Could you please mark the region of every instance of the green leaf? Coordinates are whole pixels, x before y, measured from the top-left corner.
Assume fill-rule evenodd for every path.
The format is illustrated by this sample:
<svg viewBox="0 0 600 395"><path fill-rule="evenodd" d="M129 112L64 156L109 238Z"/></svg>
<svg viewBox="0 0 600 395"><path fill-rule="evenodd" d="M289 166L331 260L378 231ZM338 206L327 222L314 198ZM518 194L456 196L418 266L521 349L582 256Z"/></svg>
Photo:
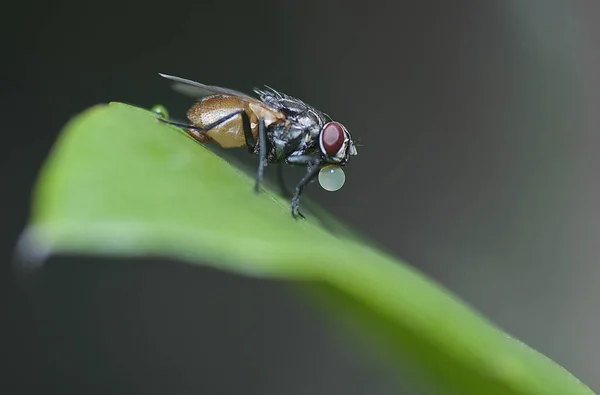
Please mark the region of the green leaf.
<svg viewBox="0 0 600 395"><path fill-rule="evenodd" d="M50 254L67 253L131 256L152 254L184 260L193 264L207 264L246 275L296 280L312 289L338 313L354 325L359 324L374 346L395 363L397 358L412 367L427 380L439 384L445 393L470 394L593 394L590 390L557 364L504 333L441 287L404 263L366 244L342 225L331 220L320 223L316 220L326 216L312 214L306 222L291 219L289 202L266 190L253 194L253 179L175 128L159 123L152 112L123 104L113 103L93 107L71 121L64 129L41 173L34 195L31 220L23 236L20 251L31 258L42 259Z"/></svg>

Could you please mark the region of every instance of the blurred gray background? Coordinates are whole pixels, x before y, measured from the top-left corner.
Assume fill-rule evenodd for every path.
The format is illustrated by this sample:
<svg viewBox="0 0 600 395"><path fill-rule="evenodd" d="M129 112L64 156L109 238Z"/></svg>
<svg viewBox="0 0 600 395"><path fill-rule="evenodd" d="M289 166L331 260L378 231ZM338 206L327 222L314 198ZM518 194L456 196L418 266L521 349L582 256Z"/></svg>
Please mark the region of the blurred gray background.
<svg viewBox="0 0 600 395"><path fill-rule="evenodd" d="M115 1L91 2L69 0L50 2L20 2L2 26L4 60L0 96L3 112L0 172L3 183L0 250L5 264L2 394L332 394L430 393L407 374L399 379L328 327L323 317L282 284L249 279L163 260L128 261L56 257L34 278L18 279L9 270L12 247L27 218L31 185L61 126L79 111L99 102L122 101L146 107L164 103L174 117L182 118L190 100L173 92L156 73L164 72L245 91L266 84L304 100L343 122L364 145L346 169L347 185L337 193L328 193L313 185L306 193L351 225L444 285L501 327L563 365L593 389L600 389L600 321L596 304L600 296L600 189L599 185L600 5L597 1L431 1L427 2L314 0L298 1Z"/></svg>

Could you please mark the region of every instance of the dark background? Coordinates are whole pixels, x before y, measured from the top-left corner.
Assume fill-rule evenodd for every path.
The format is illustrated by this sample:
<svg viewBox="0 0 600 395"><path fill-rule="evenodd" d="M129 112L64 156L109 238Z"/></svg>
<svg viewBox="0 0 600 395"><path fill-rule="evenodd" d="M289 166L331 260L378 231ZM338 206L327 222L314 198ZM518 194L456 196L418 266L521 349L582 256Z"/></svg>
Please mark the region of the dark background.
<svg viewBox="0 0 600 395"><path fill-rule="evenodd" d="M328 193L313 185L306 193L357 229L442 283L500 326L564 366L593 388L600 389L599 294L600 272L599 102L600 98L600 8L597 1L432 1L428 2L315 0L301 1L117 1L89 2L69 0L15 3L16 11L4 10L1 105L3 114L0 165L2 184L0 253L6 265L5 306L2 325L2 394L166 394L394 394L396 377L329 329L319 314L293 295L284 284L259 281L171 262L54 258L36 277L17 280L11 272L10 259L13 245L27 218L31 185L61 126L79 111L99 102L122 101L148 107L160 103L181 119L190 101L172 92L157 71L245 91L266 84L307 101L344 123L364 145L346 169L347 185L337 193ZM420 393L408 374L399 378L406 393Z"/></svg>

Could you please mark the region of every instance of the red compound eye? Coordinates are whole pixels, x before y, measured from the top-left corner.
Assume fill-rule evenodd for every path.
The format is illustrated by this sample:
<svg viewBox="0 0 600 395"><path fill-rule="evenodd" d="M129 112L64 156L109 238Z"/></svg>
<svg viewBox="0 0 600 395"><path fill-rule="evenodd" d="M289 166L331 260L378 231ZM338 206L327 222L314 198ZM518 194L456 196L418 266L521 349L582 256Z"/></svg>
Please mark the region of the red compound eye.
<svg viewBox="0 0 600 395"><path fill-rule="evenodd" d="M323 128L320 135L320 141L322 150L329 156L334 156L339 150L342 146L345 139L344 129L339 123L335 122L328 122Z"/></svg>

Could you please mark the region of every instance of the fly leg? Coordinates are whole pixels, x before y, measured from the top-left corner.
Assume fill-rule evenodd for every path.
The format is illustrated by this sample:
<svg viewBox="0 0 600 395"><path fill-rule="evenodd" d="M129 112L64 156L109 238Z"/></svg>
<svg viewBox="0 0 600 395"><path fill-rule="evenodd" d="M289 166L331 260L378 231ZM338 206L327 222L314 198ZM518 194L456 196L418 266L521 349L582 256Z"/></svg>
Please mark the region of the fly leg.
<svg viewBox="0 0 600 395"><path fill-rule="evenodd" d="M254 188L255 192L259 192L259 187L262 181L265 168L267 164L267 155L265 123L263 118L259 118L258 142L255 141L252 131L249 117L246 112L241 112L242 117L243 129L247 147L250 153L256 153L256 144L258 143L259 155L259 162L255 186Z"/></svg>
<svg viewBox="0 0 600 395"><path fill-rule="evenodd" d="M259 122L259 131L258 135L259 155L259 163L257 172L257 176L255 186L255 192L259 192L259 187L261 183L263 178L264 170L267 164L267 145L265 125L264 119L260 117Z"/></svg>
<svg viewBox="0 0 600 395"><path fill-rule="evenodd" d="M307 172L297 185L294 194L292 198L291 211L292 216L295 220L297 217L306 218L299 210L299 204L300 196L304 187L310 182L311 182L318 173L321 166L316 164L308 167Z"/></svg>
<svg viewBox="0 0 600 395"><path fill-rule="evenodd" d="M180 122L172 121L161 118L157 118L160 122L182 128L185 128L188 134L199 142L204 143L210 141L210 137L202 133L193 133L192 131L200 132L204 132L208 131L222 123L240 114L246 114L242 111L238 111L227 115L220 119L210 124L203 126L203 127Z"/></svg>
<svg viewBox="0 0 600 395"><path fill-rule="evenodd" d="M209 137L199 133L194 133L191 131L205 132L236 116L241 115L242 119L244 135L249 152L254 153L257 143L253 136L249 117L245 111L236 111L208 125L202 127L174 121L166 120L162 118L156 118L161 122L186 129L189 135L201 142L206 142ZM259 119L259 138L258 142L259 148L259 163L254 191L258 192L260 184L262 181L264 172L267 162L267 145L264 118Z"/></svg>
<svg viewBox="0 0 600 395"><path fill-rule="evenodd" d="M241 113L243 130L246 143L249 152L253 154L255 153L256 142L252 133L251 125L250 120L248 115L245 111Z"/></svg>
<svg viewBox="0 0 600 395"><path fill-rule="evenodd" d="M307 171L303 178L299 182L296 187L292 198L291 207L292 218L297 219L297 217L305 218L303 214L299 210L299 204L300 196L304 187L315 178L321 168L321 162L316 156L306 155L298 155L300 156L290 157L286 160L289 164L300 165L307 165Z"/></svg>

